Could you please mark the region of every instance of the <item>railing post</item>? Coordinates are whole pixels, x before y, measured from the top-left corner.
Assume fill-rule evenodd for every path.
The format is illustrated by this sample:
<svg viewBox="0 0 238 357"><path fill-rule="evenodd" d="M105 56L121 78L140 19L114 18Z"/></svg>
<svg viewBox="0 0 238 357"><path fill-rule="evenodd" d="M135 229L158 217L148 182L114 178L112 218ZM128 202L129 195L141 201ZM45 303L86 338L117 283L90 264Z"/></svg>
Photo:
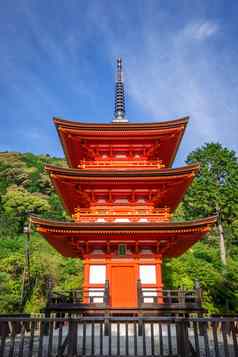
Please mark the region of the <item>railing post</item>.
<svg viewBox="0 0 238 357"><path fill-rule="evenodd" d="M171 290L168 290L166 296L166 303L167 303L171 305L173 302L171 292Z"/></svg>
<svg viewBox="0 0 238 357"><path fill-rule="evenodd" d="M105 283L104 293L103 300L104 304L108 307L109 307L109 301L110 303L109 298L109 280L106 280Z"/></svg>
<svg viewBox="0 0 238 357"><path fill-rule="evenodd" d="M196 280L195 283L195 288L196 302L200 307L202 304L202 287L201 289L200 284L198 280Z"/></svg>
<svg viewBox="0 0 238 357"><path fill-rule="evenodd" d="M143 302L143 294L141 285L141 281L139 278L137 281L137 296L138 304L138 308L140 308Z"/></svg>
<svg viewBox="0 0 238 357"><path fill-rule="evenodd" d="M178 291L178 303L182 305L186 304L185 303L185 295L184 290L180 289Z"/></svg>
<svg viewBox="0 0 238 357"><path fill-rule="evenodd" d="M52 294L53 282L51 278L52 277L49 277L47 283L47 307L52 301Z"/></svg>
<svg viewBox="0 0 238 357"><path fill-rule="evenodd" d="M110 301L109 284L109 280L107 280L105 281L105 285L103 301L107 308L109 309ZM110 327L110 322L108 318L109 313L107 309L105 312L104 329L104 334L105 336L109 336L111 325Z"/></svg>

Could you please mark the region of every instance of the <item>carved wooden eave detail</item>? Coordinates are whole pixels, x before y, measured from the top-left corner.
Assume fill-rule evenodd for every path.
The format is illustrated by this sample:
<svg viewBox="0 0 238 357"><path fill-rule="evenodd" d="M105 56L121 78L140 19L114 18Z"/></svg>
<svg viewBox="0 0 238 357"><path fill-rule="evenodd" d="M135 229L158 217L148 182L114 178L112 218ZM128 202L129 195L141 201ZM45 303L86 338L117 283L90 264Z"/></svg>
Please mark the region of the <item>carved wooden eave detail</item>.
<svg viewBox="0 0 238 357"><path fill-rule="evenodd" d="M66 168L50 165L46 165L45 168L51 175L58 175L65 178L70 177L85 177L89 179L98 177L99 178L119 178L123 177L128 178L133 177L143 176L143 178L160 177L166 177L169 179L174 176L191 175L193 178L197 173L200 167L201 166L197 163L193 164L190 164L183 167L175 168L163 168L159 170L153 170L147 171L149 170L113 171L107 170L102 173L95 170L81 170L70 168Z"/></svg>
<svg viewBox="0 0 238 357"><path fill-rule="evenodd" d="M65 130L69 129L80 130L103 131L103 132L110 131L115 132L136 130L138 132L140 129L141 131L148 130L169 129L176 128L180 128L187 125L189 118L188 116L180 118L167 121L153 122L136 123L130 122L125 124L125 123L115 125L111 123L91 123L81 122L63 119L56 117L53 118L54 124L58 127Z"/></svg>
<svg viewBox="0 0 238 357"><path fill-rule="evenodd" d="M101 141L114 142L118 139L121 143L126 140L132 142L147 140L152 140L155 145L155 151L153 150L149 155L149 157L157 159L161 149L161 145L164 145L163 156L166 155L167 158L165 163L167 168L172 165L189 119L188 117L184 117L184 118L162 122L142 123L111 124L95 123L85 123L55 118L53 119L67 160L70 167L77 167L76 163L79 152L87 152L86 144L90 141ZM92 158L93 153L88 155ZM168 149L170 153L168 158ZM167 154L165 148L165 147L167 147Z"/></svg>
<svg viewBox="0 0 238 357"><path fill-rule="evenodd" d="M199 164L192 164L184 167L173 169L148 170L112 171L104 171L103 174L97 171L91 170L82 170L56 167L47 165L46 169L50 175L53 184L67 211L72 215L77 207L89 207L90 201L92 204L92 191L101 190L108 190L108 195L111 190L119 190L126 187L131 191L135 189L143 189L151 192L150 196L155 208L161 208L167 205L173 211L178 205L199 169Z"/></svg>
<svg viewBox="0 0 238 357"><path fill-rule="evenodd" d="M217 220L217 216L215 215L191 221L179 222L173 222L147 223L140 224L128 223L120 223L114 224L103 223L85 224L81 224L69 221L60 221L48 219L41 218L35 215L31 215L31 222L37 226L51 229L66 230L65 233L69 229L71 233L76 231L80 234L81 230L85 231L100 231L100 235L102 231L114 232L117 231L122 231L123 233L127 230L130 232L134 231L137 232L142 232L142 233L150 231L157 233L159 229L159 231L169 233L180 233L191 232L197 230L206 229L214 224Z"/></svg>
<svg viewBox="0 0 238 357"><path fill-rule="evenodd" d="M185 251L204 236L211 228L215 224L217 217L213 216L188 222L175 222L151 224L145 222L143 225L131 223L104 224L96 223L91 225L42 219L36 216L31 217L32 223L36 226L36 230L40 233L62 254L66 256L80 256L80 251L74 248L77 246L82 246L83 242L88 245L98 243L107 245L107 243L112 244L122 239L128 243L137 241L140 245L140 242L149 242L160 248L159 249L161 255L169 257L178 256Z"/></svg>

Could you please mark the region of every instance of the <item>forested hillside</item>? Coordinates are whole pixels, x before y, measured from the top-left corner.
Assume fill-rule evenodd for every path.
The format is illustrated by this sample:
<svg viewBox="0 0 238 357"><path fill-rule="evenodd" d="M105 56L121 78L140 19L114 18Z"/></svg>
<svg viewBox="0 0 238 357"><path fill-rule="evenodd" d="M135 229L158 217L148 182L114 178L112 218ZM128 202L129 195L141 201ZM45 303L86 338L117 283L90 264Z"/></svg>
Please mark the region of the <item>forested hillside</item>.
<svg viewBox="0 0 238 357"><path fill-rule="evenodd" d="M65 220L67 217L44 169L45 164L65 166L65 161L61 159L42 155L38 156L30 153L25 154L4 152L0 154L0 312L15 312L19 311L38 312L44 305L49 281L53 282L53 290L60 292L67 292L73 288L78 288L82 282L82 264L80 260L61 257L43 238L33 231L30 240L30 278L27 286L22 290L25 261L26 235L22 232L29 211L42 216ZM227 312L238 312L238 162L234 152L230 151L218 144L206 144L205 146L191 153L186 160L187 163L200 162L202 166L200 172L174 216L174 220L187 220L214 214L218 214L218 223L214 230L202 241L195 245L182 257L164 263L164 276L166 287L171 288L193 288L195 280L199 280L204 292L205 305L210 313Z"/></svg>

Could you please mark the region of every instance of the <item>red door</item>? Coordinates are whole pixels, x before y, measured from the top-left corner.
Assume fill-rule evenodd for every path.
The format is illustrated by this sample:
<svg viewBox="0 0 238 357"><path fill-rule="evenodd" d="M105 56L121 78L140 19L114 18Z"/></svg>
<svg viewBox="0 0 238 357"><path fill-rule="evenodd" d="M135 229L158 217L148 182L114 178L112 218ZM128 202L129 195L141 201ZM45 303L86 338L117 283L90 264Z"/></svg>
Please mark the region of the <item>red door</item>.
<svg viewBox="0 0 238 357"><path fill-rule="evenodd" d="M120 308L129 307L136 307L137 305L136 277L136 271L135 266L131 265L111 265L111 279L110 284L111 302L111 306Z"/></svg>

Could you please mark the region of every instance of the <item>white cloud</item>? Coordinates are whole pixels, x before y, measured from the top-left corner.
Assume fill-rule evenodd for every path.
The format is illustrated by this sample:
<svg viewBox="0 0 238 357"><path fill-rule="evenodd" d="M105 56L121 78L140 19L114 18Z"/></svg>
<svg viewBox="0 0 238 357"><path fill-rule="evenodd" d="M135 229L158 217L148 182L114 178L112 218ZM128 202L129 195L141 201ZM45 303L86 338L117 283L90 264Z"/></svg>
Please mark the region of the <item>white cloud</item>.
<svg viewBox="0 0 238 357"><path fill-rule="evenodd" d="M210 37L215 35L219 30L219 27L217 23L212 21L206 20L207 21L202 21L188 24L184 29L183 32L184 35L193 39L202 41L205 40Z"/></svg>
<svg viewBox="0 0 238 357"><path fill-rule="evenodd" d="M231 105L230 111L235 111L235 94L238 88L231 91L227 66L224 67L222 54L218 57L214 48L211 49L207 39L215 36L220 30L219 23L202 17L189 23L181 31L175 27L166 32L157 27L157 23L147 23L145 19L142 27L141 25L140 52L135 46L135 40L126 26L124 30L125 37L120 38L110 25L110 21L106 18L96 25L98 31L103 33L108 51L108 59L110 63L119 53L125 60L127 97L128 119L138 121L137 112L141 112L140 120L157 121L166 120L191 114L191 121L183 141L184 152L188 152L206 142L218 141L229 147L237 148L235 133L237 129L237 122L234 114L227 117L227 99ZM232 71L232 61L228 60L231 64L230 71ZM202 42L202 46L198 45Z"/></svg>

